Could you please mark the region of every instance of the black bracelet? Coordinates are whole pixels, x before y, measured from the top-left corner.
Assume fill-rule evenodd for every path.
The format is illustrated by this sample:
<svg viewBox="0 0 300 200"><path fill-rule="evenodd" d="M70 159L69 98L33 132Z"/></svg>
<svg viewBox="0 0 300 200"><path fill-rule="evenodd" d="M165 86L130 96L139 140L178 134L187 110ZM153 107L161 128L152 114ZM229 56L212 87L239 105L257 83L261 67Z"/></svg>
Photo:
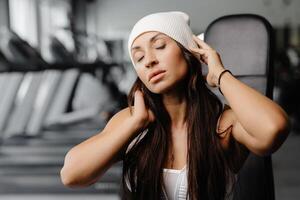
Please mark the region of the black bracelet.
<svg viewBox="0 0 300 200"><path fill-rule="evenodd" d="M232 76L232 74L230 70L224 70L224 72L223 70L219 76L218 81L218 88L221 94L223 95L223 94L220 88L220 81L222 76L225 72L229 72Z"/></svg>

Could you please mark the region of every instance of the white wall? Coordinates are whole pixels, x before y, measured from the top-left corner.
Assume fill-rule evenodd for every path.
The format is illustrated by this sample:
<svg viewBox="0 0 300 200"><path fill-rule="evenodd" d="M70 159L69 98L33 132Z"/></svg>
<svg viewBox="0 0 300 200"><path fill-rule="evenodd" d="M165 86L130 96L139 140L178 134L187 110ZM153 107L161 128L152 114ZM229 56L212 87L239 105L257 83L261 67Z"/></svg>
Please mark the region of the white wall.
<svg viewBox="0 0 300 200"><path fill-rule="evenodd" d="M112 34L123 34L124 31L129 31L136 21L145 15L154 12L162 11L179 10L186 12L190 15L191 21L191 26L195 33L203 31L212 20L219 17L227 14L246 13L252 13L261 15L268 19L274 27L278 27L283 26L286 22L290 22L294 27L300 24L300 0L290 0L290 5L284 5L283 0L204 0L136 0L99 0L94 2L92 8L98 12L94 15L98 34L101 35L108 35L112 36Z"/></svg>

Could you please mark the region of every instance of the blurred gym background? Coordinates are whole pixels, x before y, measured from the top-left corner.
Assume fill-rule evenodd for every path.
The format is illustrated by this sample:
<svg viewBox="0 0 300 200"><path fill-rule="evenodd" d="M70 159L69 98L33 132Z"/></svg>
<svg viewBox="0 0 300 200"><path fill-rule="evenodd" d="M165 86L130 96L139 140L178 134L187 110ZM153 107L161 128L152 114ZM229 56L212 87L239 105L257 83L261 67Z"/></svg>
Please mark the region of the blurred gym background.
<svg viewBox="0 0 300 200"><path fill-rule="evenodd" d="M171 0L167 1L101 0L0 0L0 160L0 199L8 200L51 199L81 199L119 199L119 192L122 163L117 163L95 184L87 188L73 189L64 187L60 180L59 173L66 153L70 148L102 130L108 119L116 112L127 105L126 95L136 77L127 52L127 39L131 28L138 19L147 14L160 11L180 10L188 13L191 18L191 26L195 34L203 33L210 22L223 15L241 13L251 13L263 16L272 24L275 35L274 77L275 75L274 98L288 113L292 122L292 132L282 147L272 156L276 199L299 199L300 193L299 159L300 153L300 104L300 94L298 90L300 83L300 11L300 2L295 0L255 0L251 1L229 0L221 2L216 0L204 1L189 1Z"/></svg>

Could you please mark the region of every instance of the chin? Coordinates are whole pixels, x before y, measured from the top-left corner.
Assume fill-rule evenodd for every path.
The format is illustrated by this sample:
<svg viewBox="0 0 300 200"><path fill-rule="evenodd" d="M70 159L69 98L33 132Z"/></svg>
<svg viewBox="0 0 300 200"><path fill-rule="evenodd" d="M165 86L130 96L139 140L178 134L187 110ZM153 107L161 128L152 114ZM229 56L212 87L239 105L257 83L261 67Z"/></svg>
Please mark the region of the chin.
<svg viewBox="0 0 300 200"><path fill-rule="evenodd" d="M171 89L175 87L175 84L170 85L160 84L156 84L156 85L148 87L147 87L149 91L150 91L155 94L161 94L165 93Z"/></svg>

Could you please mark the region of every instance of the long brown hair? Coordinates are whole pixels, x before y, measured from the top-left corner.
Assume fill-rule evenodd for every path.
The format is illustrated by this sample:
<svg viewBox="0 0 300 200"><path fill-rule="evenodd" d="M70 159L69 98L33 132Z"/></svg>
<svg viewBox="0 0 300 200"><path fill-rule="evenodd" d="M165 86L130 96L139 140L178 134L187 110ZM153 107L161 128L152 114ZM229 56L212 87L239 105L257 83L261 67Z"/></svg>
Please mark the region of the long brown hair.
<svg viewBox="0 0 300 200"><path fill-rule="evenodd" d="M179 43L177 43L182 52L182 54L188 65L188 74L182 82L186 89L185 94L187 102L187 109L185 118L187 123L188 144L188 155L187 159L188 173L188 198L191 200L207 199L214 200L220 200L226 198L228 182L233 182L233 175L230 170L226 158L226 154L220 144L216 131L217 120L223 110L222 101L206 86L206 82L202 74L201 64L196 57L192 54ZM163 105L160 94L155 94L148 90L138 77L130 91L128 97L128 101L129 107L133 106L134 100L134 92L138 89L143 92L146 105L155 114L155 121L147 126L148 132L139 142L135 142L131 149L124 155L123 160L122 193L122 199L154 200L159 199L163 196L163 166L168 155L168 150L170 146L170 117ZM129 181L131 190L129 190L126 183L126 179Z"/></svg>

